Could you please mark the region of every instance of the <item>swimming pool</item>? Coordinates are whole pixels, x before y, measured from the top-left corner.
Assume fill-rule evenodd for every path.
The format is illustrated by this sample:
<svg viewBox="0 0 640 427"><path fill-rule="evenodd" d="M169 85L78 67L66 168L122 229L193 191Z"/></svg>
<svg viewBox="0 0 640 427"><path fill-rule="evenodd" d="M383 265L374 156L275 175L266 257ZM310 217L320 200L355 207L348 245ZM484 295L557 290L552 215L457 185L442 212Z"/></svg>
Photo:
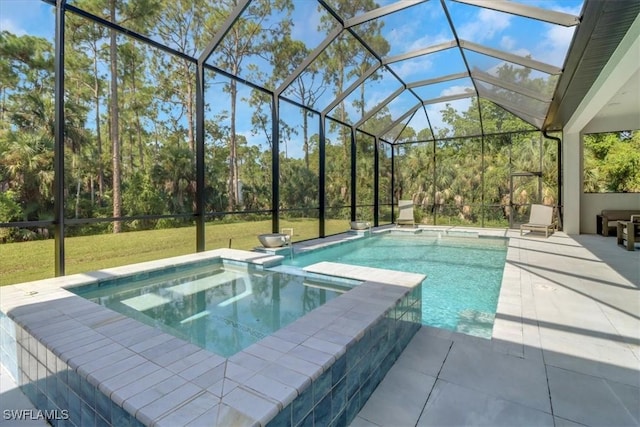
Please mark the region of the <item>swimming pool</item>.
<svg viewBox="0 0 640 427"><path fill-rule="evenodd" d="M322 261L328 261L426 274L427 278L422 285L422 324L429 325L487 338L491 335L507 252L507 240L499 238L481 238L471 233L454 235L435 232L424 232L417 234L392 231L295 255L293 259L286 259L285 264L301 267Z"/></svg>
<svg viewBox="0 0 640 427"><path fill-rule="evenodd" d="M199 266L150 278L140 278L127 281L115 280L71 289L78 295L178 337L225 357L232 355L291 323L307 313L350 289L346 283L329 282L295 275L217 263L213 265Z"/></svg>

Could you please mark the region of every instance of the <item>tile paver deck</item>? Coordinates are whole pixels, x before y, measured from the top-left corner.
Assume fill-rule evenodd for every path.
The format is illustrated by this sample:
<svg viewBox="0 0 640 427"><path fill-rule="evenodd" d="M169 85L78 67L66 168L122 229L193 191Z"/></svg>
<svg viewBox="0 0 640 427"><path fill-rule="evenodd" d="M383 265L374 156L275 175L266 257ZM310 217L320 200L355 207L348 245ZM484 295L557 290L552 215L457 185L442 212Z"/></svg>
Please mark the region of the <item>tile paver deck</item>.
<svg viewBox="0 0 640 427"><path fill-rule="evenodd" d="M568 236L559 232L547 239L533 235L520 237L510 231L510 246L492 340L487 340L425 326L419 331L353 422L351 427L472 425L511 426L519 425L536 426L628 426L640 424L640 251L629 252L616 245L615 239L592 235ZM390 409L398 397L398 382L409 376L413 372L413 378L423 377L428 389L412 399L404 399L396 408ZM411 391L416 387L409 380L405 386ZM420 411L418 420L412 415Z"/></svg>

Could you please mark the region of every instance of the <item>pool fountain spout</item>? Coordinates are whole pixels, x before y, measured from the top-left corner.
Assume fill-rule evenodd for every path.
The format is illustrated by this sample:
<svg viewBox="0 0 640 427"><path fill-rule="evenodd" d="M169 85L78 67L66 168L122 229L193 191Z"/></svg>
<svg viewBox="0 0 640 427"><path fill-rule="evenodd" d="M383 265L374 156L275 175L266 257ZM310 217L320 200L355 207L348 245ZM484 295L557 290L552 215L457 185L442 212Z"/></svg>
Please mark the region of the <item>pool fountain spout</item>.
<svg viewBox="0 0 640 427"><path fill-rule="evenodd" d="M364 231L366 237L366 232L368 229L369 235L372 235L372 226L371 222L367 221L351 221L350 226L351 226L351 230L358 231Z"/></svg>
<svg viewBox="0 0 640 427"><path fill-rule="evenodd" d="M286 238L285 246L289 246L290 250L290 257L292 261L293 259L293 253L294 255L293 246L293 232L294 234L293 228L282 228L281 230L281 234L285 234Z"/></svg>

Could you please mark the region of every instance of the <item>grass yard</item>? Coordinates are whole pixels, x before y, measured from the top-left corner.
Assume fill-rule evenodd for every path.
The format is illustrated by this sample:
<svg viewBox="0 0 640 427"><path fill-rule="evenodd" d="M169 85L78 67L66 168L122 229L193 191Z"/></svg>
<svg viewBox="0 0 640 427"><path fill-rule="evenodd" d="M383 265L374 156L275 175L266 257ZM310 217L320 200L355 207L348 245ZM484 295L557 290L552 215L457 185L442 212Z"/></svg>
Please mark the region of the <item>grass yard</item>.
<svg viewBox="0 0 640 427"><path fill-rule="evenodd" d="M180 228L140 231L115 234L106 234L67 238L65 242L65 266L67 274L71 274L107 268L187 254L195 252L196 238L196 226ZM0 245L0 286L54 277L54 239ZM233 223L207 223L205 231L205 248L209 250L218 248L251 249L259 245L256 235L271 232L271 220L262 221ZM281 219L280 228L289 227L294 229L294 241L306 240L318 236L318 221L313 219ZM349 229L349 222L345 220L326 220L326 234L335 234Z"/></svg>

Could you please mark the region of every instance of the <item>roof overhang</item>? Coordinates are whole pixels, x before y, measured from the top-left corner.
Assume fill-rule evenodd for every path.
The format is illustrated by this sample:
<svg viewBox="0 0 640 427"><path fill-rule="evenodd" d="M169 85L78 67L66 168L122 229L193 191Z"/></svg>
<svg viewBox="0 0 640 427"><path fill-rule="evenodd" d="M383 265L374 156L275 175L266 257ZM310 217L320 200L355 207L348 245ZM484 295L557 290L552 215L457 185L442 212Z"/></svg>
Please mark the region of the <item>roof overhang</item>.
<svg viewBox="0 0 640 427"><path fill-rule="evenodd" d="M576 33L565 64L565 69L559 81L548 113L542 129L553 130L581 130L590 123L602 122L611 117L627 117L635 128L640 128L640 103L638 95L640 88L640 50L638 39L640 35L640 2L633 0L610 1L602 0L587 0L584 7L583 20ZM584 111L588 104L591 112Z"/></svg>

